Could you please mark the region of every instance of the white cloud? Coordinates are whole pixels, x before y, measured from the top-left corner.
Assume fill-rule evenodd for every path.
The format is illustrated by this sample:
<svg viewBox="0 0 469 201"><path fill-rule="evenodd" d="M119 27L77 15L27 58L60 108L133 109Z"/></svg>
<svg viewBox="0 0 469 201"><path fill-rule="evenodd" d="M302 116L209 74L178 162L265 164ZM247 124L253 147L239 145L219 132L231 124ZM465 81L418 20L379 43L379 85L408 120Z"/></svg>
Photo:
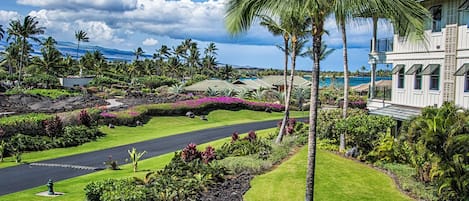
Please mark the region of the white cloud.
<svg viewBox="0 0 469 201"><path fill-rule="evenodd" d="M0 25L1 23L4 27L4 29L6 25L7 26L11 19L18 19L20 16L19 12L11 11L0 10Z"/></svg>
<svg viewBox="0 0 469 201"><path fill-rule="evenodd" d="M153 46L157 44L158 44L158 40L157 40L153 38L147 38L141 43L145 46Z"/></svg>
<svg viewBox="0 0 469 201"><path fill-rule="evenodd" d="M93 9L104 10L120 11L131 10L136 9L137 5L137 0L17 0L18 4L40 7L50 9L64 9L77 10L89 8Z"/></svg>

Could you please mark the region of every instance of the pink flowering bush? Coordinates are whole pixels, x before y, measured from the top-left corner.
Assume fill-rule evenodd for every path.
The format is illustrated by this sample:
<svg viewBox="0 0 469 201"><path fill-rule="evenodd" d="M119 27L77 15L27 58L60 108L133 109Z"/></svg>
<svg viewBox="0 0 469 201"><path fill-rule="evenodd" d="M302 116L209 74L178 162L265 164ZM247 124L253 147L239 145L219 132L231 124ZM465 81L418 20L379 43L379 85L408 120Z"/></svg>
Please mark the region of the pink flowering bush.
<svg viewBox="0 0 469 201"><path fill-rule="evenodd" d="M261 110L265 110L267 107L275 111L279 111L283 110L283 105L279 104L272 103L258 102L247 101L239 98L233 97L206 97L202 98L193 100L180 101L172 104L172 108L176 109L185 108L196 108L204 106L213 105L224 105L228 106L231 105L243 107L243 105L246 109Z"/></svg>

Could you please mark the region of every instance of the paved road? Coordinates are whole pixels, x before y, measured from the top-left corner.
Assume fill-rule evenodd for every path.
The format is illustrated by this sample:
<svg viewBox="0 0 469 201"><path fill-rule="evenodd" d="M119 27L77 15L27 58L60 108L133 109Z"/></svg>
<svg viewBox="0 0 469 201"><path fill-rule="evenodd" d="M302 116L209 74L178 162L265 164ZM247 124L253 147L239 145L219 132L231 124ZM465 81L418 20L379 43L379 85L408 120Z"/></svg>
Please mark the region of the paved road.
<svg viewBox="0 0 469 201"><path fill-rule="evenodd" d="M234 125L208 129L170 136L147 141L102 150L54 159L37 162L36 165L27 164L6 168L0 169L0 195L3 195L35 187L40 186L44 186L44 191L48 190L45 186L49 178L58 181L94 172L104 168L103 162L111 155L113 159L118 161L118 164L126 164L125 159L129 157L127 151L133 147L140 151L148 151L143 157L144 159L176 151L181 149L189 143L193 142L197 144L205 143L229 136L234 132L244 133L253 130L260 130L275 127L278 120L269 121ZM60 186L57 190L60 191Z"/></svg>

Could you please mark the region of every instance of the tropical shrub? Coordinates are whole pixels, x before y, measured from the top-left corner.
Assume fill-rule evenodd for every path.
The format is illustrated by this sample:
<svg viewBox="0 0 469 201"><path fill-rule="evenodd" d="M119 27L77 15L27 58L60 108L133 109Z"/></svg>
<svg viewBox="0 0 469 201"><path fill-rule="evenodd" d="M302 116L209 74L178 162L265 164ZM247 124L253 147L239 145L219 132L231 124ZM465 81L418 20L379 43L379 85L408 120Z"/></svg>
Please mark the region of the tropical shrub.
<svg viewBox="0 0 469 201"><path fill-rule="evenodd" d="M321 139L335 140L337 143L341 132L337 127L337 123L343 119L342 114L342 110L340 109L328 109L326 110L321 110L319 111L318 120L317 128L318 138ZM347 111L349 117L360 115L365 115L367 111L356 109L350 109Z"/></svg>
<svg viewBox="0 0 469 201"><path fill-rule="evenodd" d="M119 80L108 77L102 76L97 77L93 78L89 84L89 86L100 87L107 86L105 87L110 87L113 85L127 85L127 83Z"/></svg>
<svg viewBox="0 0 469 201"><path fill-rule="evenodd" d="M403 130L406 135L405 137L414 153L411 161L413 161L412 165L416 168L417 174L421 180L426 181L432 180L438 184L439 188L439 200L463 200L469 198L469 171L467 171L469 167L469 111L461 109L450 103L445 103L440 108L428 107L423 110L421 115L412 120Z"/></svg>
<svg viewBox="0 0 469 201"><path fill-rule="evenodd" d="M363 158L367 158L366 157L371 150L372 151L380 136L380 134L385 133L394 126L395 126L396 122L391 118L386 116L382 116L370 115L363 114L361 115L350 116L337 122L336 127L339 132L347 133L347 137L346 141L349 146L356 146L359 150Z"/></svg>
<svg viewBox="0 0 469 201"><path fill-rule="evenodd" d="M23 85L27 87L40 88L56 88L60 86L60 83L58 78L54 76L46 74L37 74L37 75L25 77L24 78L22 82Z"/></svg>
<svg viewBox="0 0 469 201"><path fill-rule="evenodd" d="M177 80L169 77L163 76L149 76L145 77L138 78L135 80L135 84L141 84L145 86L147 88L153 89L156 88L163 86L170 86L180 83Z"/></svg>
<svg viewBox="0 0 469 201"><path fill-rule="evenodd" d="M133 167L133 171L136 172L137 172L138 168L138 163L143 155L147 152L146 151L140 152L136 152L138 151L134 148L131 149L133 150L128 150L129 157L132 163Z"/></svg>
<svg viewBox="0 0 469 201"><path fill-rule="evenodd" d="M80 126L81 125L85 125L83 126L91 127L92 121L91 117L88 113L87 110L81 110L78 118Z"/></svg>
<svg viewBox="0 0 469 201"><path fill-rule="evenodd" d="M272 148L269 141L266 139L258 138L254 131L250 131L247 136L242 139L240 139L237 133L233 133L231 142L223 144L218 153L221 159L222 158L230 156L239 156L256 155L260 158L266 159L270 154Z"/></svg>

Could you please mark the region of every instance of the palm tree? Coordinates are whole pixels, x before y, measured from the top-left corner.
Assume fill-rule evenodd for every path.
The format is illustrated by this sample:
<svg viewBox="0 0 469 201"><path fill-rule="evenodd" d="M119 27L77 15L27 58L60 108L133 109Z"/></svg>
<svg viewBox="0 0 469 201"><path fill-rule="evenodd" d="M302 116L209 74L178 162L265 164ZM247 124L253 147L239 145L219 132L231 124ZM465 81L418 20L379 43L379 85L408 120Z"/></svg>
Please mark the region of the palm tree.
<svg viewBox="0 0 469 201"><path fill-rule="evenodd" d="M260 25L265 27L275 36L282 35L283 39L284 45L283 49L281 49L284 53L284 69L283 73L284 77L284 88L285 90L288 84L287 79L287 78L289 50L288 49L290 37L290 33L284 28L286 27L284 23L287 19L284 20L280 17L280 22L276 22L275 20L268 16L264 15L265 16L261 16L261 20ZM285 96L285 99L284 101L286 104L287 100L287 96Z"/></svg>
<svg viewBox="0 0 469 201"><path fill-rule="evenodd" d="M316 151L316 135L318 96L319 82L320 58L322 42L322 37L325 32L324 26L326 18L333 12L334 5L338 7L337 0L262 0L258 1L242 0L230 0L227 4L227 12L225 18L226 26L229 32L234 34L248 30L252 23L257 17L260 14L268 13L273 14L278 14L286 10L291 9L300 12L306 12L311 18L311 32L313 47L314 62L313 63L310 108L309 127L308 160L305 199L309 201L314 199L314 183ZM414 13L414 9L421 8L420 4L413 0L387 0L377 1L357 0L353 2L362 7L369 7L371 2L376 6L372 7L382 12L393 12L397 17L398 12L401 16L398 21L400 25L408 25L407 28L412 27L417 27L423 25L422 17L415 19L413 18L419 15L419 12ZM389 3L382 7L382 2Z"/></svg>
<svg viewBox="0 0 469 201"><path fill-rule="evenodd" d="M26 62L29 57L29 52L31 47L29 46L28 39L38 42L41 41L34 35L39 35L44 33L45 27L39 27L39 23L36 18L28 15L22 21L18 19L10 22L10 26L7 31L8 35L7 41L12 37L17 38L16 42L19 42L21 45L20 57L18 75L18 84L21 84L21 74Z"/></svg>
<svg viewBox="0 0 469 201"><path fill-rule="evenodd" d="M215 44L216 43L211 42L207 47L204 52L205 54L205 58L207 66L208 69L212 69L212 67L213 63L217 63L212 61L216 61L215 57L214 56L218 54L216 52L218 49Z"/></svg>
<svg viewBox="0 0 469 201"><path fill-rule="evenodd" d="M288 10L283 14L284 22L286 29L290 35L291 41L291 61L290 84L286 90L285 114L281 125L279 133L276 140L276 143L281 143L285 129L289 116L289 112L294 80L296 65L296 59L305 43L304 38L308 32L309 24L310 24L308 16L304 13L297 11Z"/></svg>
<svg viewBox="0 0 469 201"><path fill-rule="evenodd" d="M43 46L41 49L41 54L42 58L36 57L33 58L32 62L32 66L41 68L47 74L51 74L55 76L59 76L58 68L60 68L60 64L62 60L62 55L59 50L56 49L55 46L57 43L52 37L48 37L42 44Z"/></svg>
<svg viewBox="0 0 469 201"><path fill-rule="evenodd" d="M0 40L3 39L5 31L4 30L1 24L0 27Z"/></svg>
<svg viewBox="0 0 469 201"><path fill-rule="evenodd" d="M80 41L85 42L90 42L90 38L89 38L87 33L85 31L81 30L77 31L75 31L75 37L77 40L77 61L79 57L78 58L78 53L80 49ZM80 67L80 78L83 74L83 68Z"/></svg>
<svg viewBox="0 0 469 201"><path fill-rule="evenodd" d="M135 57L135 61L138 61L141 56L145 53L141 47L138 47L133 53Z"/></svg>

